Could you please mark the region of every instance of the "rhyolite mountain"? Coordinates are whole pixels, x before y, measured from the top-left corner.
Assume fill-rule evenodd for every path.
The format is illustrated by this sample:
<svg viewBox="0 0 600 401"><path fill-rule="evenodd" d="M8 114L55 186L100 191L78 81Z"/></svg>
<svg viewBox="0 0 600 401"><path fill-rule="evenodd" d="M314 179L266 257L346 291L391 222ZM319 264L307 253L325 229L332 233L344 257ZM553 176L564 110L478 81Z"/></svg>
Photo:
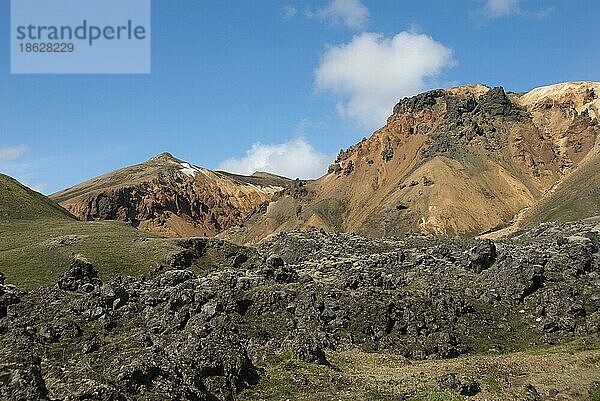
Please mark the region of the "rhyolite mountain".
<svg viewBox="0 0 600 401"><path fill-rule="evenodd" d="M385 126L368 138L340 153L325 175L314 181L292 181L263 172L249 177L214 171L194 166L165 153L136 166L128 167L91 180L50 196L81 220L119 220L131 222L135 227L168 236L220 236L238 243L255 243L276 232L316 228L332 232L352 232L377 237L413 232L424 232L447 236L479 235L499 236L524 226L546 221L565 221L597 215L600 208L600 161L599 156L600 82L572 82L538 88L526 93L506 92L503 88L474 85L431 91L401 100L395 107Z"/></svg>
<svg viewBox="0 0 600 401"><path fill-rule="evenodd" d="M128 222L140 229L168 236L182 237L193 236L212 236L239 223L249 212L272 198L275 193L281 190L288 184L289 179L265 173L256 173L250 177L205 169L180 160L167 153L163 153L141 164L124 168L90 180L49 196L81 220L116 220Z"/></svg>
<svg viewBox="0 0 600 401"><path fill-rule="evenodd" d="M326 175L314 181L299 182L291 189L283 192L261 213L254 214L240 226L223 233L223 237L239 243L256 242L275 232L315 228L331 231L352 232L378 237L413 232L425 232L448 236L475 235L550 220L564 221L598 215L600 208L599 127L600 111L600 82L573 82L538 88L526 93L506 92L502 87L490 88L481 84L427 92L399 101L385 125L368 138L340 153Z"/></svg>

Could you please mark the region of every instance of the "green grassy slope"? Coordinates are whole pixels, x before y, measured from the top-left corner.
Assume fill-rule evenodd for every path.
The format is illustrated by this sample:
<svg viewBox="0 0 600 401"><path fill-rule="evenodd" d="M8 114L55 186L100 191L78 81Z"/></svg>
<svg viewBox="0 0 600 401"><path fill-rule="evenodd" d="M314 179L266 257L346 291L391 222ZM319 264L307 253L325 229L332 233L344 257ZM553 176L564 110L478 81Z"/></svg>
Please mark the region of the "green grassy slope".
<svg viewBox="0 0 600 401"><path fill-rule="evenodd" d="M556 189L554 193L534 207L525 225L530 226L549 221L558 221L563 222L586 218L600 215L600 157L596 156L571 174Z"/></svg>
<svg viewBox="0 0 600 401"><path fill-rule="evenodd" d="M75 254L84 256L97 267L102 278L106 280L116 275L138 275L150 272L171 253L180 249L175 240L162 238L148 233L141 232L124 223L114 222L81 222L76 220L50 199L23 186L13 179L0 174L0 269L7 277L7 282L28 288L53 285L61 274L66 270Z"/></svg>
<svg viewBox="0 0 600 401"><path fill-rule="evenodd" d="M3 174L0 174L0 222L4 223L19 220L33 220L43 218L57 219L66 221L75 219L67 211L48 198L24 186L14 179Z"/></svg>

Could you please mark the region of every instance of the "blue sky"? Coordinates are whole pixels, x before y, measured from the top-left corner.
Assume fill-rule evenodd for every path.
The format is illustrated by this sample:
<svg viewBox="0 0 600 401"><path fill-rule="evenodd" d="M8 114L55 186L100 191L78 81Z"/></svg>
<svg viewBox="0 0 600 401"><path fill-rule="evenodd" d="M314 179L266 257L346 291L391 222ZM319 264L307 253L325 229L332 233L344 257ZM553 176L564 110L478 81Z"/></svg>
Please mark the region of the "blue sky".
<svg viewBox="0 0 600 401"><path fill-rule="evenodd" d="M309 177L319 176L340 148L346 148L385 123L385 119L398 99L427 89L475 83L504 86L507 90L520 91L558 82L580 80L600 80L600 51L598 47L600 4L594 0L545 1L523 0L418 0L222 1L152 0L152 73L148 75L10 75L9 1L0 0L0 48L5 57L0 57L0 170L47 194L112 170L143 161L165 150L196 165L246 172L256 169Z"/></svg>

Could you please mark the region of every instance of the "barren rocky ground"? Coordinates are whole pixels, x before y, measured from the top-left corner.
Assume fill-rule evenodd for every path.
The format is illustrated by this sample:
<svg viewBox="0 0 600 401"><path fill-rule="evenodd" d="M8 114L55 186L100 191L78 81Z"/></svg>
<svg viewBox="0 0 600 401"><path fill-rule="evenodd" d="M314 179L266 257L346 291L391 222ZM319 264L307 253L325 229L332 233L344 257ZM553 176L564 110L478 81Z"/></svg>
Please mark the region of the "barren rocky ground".
<svg viewBox="0 0 600 401"><path fill-rule="evenodd" d="M26 290L13 286L3 275L0 279L0 398L11 400L173 400L354 399L500 399L598 399L600 378L600 275L598 253L600 230L597 219L565 224L544 224L497 241L471 239L451 240L418 234L382 239L370 239L350 234L328 234L320 231L294 232L275 235L257 248L239 247L218 239L195 238L181 241L183 247L145 277L118 277L106 282L91 263L77 256L52 287Z"/></svg>

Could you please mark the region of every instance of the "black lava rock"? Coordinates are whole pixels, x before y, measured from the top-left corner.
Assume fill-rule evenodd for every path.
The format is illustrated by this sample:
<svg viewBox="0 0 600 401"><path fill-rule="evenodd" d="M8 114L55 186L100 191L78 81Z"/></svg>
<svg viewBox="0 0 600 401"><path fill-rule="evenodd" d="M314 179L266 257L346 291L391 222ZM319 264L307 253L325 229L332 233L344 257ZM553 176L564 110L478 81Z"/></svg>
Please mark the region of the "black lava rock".
<svg viewBox="0 0 600 401"><path fill-rule="evenodd" d="M72 262L68 271L61 276L58 282L58 287L63 290L70 291L77 291L89 293L96 289L100 288L102 286L102 282L99 277L98 272L92 264L85 260L77 258L72 261Z"/></svg>
<svg viewBox="0 0 600 401"><path fill-rule="evenodd" d="M475 272L479 273L488 268L492 266L496 259L497 255L496 251L496 247L493 241L489 240L482 240L477 246L473 247L469 250L469 268Z"/></svg>

